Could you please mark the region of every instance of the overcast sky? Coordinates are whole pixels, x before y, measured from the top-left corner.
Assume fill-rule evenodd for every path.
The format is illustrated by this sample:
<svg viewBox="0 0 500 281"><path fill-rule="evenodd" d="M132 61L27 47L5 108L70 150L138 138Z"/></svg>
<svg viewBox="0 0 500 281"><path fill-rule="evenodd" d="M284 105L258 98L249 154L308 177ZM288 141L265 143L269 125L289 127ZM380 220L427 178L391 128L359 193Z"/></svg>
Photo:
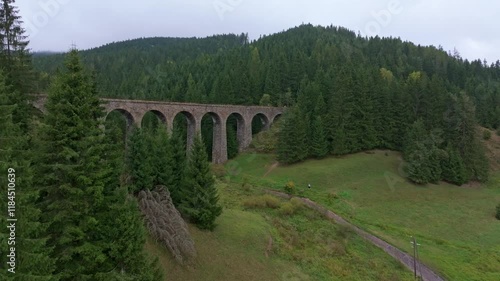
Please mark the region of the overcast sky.
<svg viewBox="0 0 500 281"><path fill-rule="evenodd" d="M151 36L174 37L201 37L226 33L248 33L251 39L256 39L263 34L269 34L285 30L303 23L311 23L315 25L328 25L343 26L365 35L374 35L398 37L423 45L443 46L445 50L457 49L464 58L473 59L486 59L489 63L500 59L500 1L440 0L322 0L301 1L297 0L280 1L274 0L140 0L136 1L124 0L17 0L16 4L19 8L31 41L30 48L35 51L47 50L56 51L67 51L73 43L80 49L97 47L110 42Z"/></svg>

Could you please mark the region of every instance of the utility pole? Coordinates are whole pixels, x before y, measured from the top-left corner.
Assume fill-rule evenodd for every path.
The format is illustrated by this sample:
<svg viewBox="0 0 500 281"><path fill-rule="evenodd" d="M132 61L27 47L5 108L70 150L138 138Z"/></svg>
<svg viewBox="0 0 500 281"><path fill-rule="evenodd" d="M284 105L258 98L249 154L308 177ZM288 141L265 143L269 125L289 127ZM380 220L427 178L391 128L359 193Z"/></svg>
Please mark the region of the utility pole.
<svg viewBox="0 0 500 281"><path fill-rule="evenodd" d="M410 243L411 243L414 251L413 250L414 266L414 277L416 281L417 279L417 268L418 250L418 246L420 246L421 245L417 243L415 237L411 236L412 240Z"/></svg>

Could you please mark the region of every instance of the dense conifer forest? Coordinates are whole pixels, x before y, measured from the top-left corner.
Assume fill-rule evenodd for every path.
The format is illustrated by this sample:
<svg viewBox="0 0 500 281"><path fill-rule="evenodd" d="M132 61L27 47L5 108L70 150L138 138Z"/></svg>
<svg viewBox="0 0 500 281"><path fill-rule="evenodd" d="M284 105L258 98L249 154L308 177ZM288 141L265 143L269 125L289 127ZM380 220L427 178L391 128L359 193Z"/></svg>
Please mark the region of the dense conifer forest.
<svg viewBox="0 0 500 281"><path fill-rule="evenodd" d="M500 61L489 64L484 61L463 59L456 50L452 53L433 46L421 46L395 38L365 38L343 27L302 25L286 31L263 37L250 42L247 35L222 35L205 38L146 38L114 43L82 52L83 62L95 72L101 96L110 97L206 103L280 106L292 108L283 118L277 153L280 162L290 164L312 157L320 158L329 155L340 155L378 148L403 151L408 164L407 171L410 179L417 183L435 182L442 180L460 184L473 180L485 181L488 177L486 160L479 138L478 125L497 130L500 125ZM55 73L63 55L40 56L34 58L35 66L45 78ZM237 149L235 144L236 120L230 120L228 139L230 157L236 155ZM204 120L203 134L209 156L211 149L211 120ZM258 121L252 125L260 126Z"/></svg>

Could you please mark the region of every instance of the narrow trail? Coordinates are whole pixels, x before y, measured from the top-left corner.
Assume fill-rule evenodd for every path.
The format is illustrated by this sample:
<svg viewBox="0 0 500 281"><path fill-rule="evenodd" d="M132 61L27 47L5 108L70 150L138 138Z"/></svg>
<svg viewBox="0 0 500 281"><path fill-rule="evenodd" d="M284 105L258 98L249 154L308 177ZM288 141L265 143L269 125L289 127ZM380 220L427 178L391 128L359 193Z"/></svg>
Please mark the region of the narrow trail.
<svg viewBox="0 0 500 281"><path fill-rule="evenodd" d="M413 257L392 245L350 223L338 215L330 211L324 207L307 198L293 196L285 193L270 190L266 190L266 192L282 198L289 199L294 197L300 199L306 206L319 212L329 218L334 220L338 224L347 226L351 228L359 235L369 242L378 247L400 262L406 267L413 272L415 262ZM417 267L421 271L417 274L425 281L442 281L446 280L424 264L417 260Z"/></svg>

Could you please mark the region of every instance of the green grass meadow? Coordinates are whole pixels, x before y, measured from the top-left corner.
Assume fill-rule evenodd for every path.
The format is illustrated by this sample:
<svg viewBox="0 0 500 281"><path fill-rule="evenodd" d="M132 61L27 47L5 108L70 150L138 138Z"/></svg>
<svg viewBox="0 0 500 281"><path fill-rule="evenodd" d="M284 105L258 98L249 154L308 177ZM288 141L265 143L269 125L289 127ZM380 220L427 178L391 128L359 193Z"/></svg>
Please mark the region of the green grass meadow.
<svg viewBox="0 0 500 281"><path fill-rule="evenodd" d="M421 259L449 280L461 280L496 281L500 280L500 222L494 218L495 207L500 201L500 173L493 174L488 184L481 186L477 184L459 187L445 183L417 186L405 180L402 166L403 162L399 153L388 151L375 151L340 157L333 157L322 160L309 160L303 163L284 167L275 165L274 155L260 154L243 154L225 165L231 182L248 183L258 189L277 189L283 191L283 186L289 181L294 181L298 195L310 198L336 212L357 225L408 252L412 252L410 237L415 236L420 245L419 254ZM306 188L308 184L312 185L311 189Z"/></svg>
<svg viewBox="0 0 500 281"><path fill-rule="evenodd" d="M175 262L168 251L152 239L148 239L146 246L147 251L158 257L166 276L165 280L180 281L200 280L207 281L214 280L302 281L385 280L396 281L413 280L412 274L396 261L379 249L365 241L348 229L325 219L316 212L299 205L293 209L292 213L284 213L284 206L291 206L290 201L274 198L278 208L245 206L245 202L254 198L258 200L263 196L261 190L255 187L226 179L218 182L221 203L224 207L223 213L217 220L218 225L214 232L202 231L190 225L189 229L195 241L198 256L189 266L181 266ZM270 247L270 237L272 242Z"/></svg>

